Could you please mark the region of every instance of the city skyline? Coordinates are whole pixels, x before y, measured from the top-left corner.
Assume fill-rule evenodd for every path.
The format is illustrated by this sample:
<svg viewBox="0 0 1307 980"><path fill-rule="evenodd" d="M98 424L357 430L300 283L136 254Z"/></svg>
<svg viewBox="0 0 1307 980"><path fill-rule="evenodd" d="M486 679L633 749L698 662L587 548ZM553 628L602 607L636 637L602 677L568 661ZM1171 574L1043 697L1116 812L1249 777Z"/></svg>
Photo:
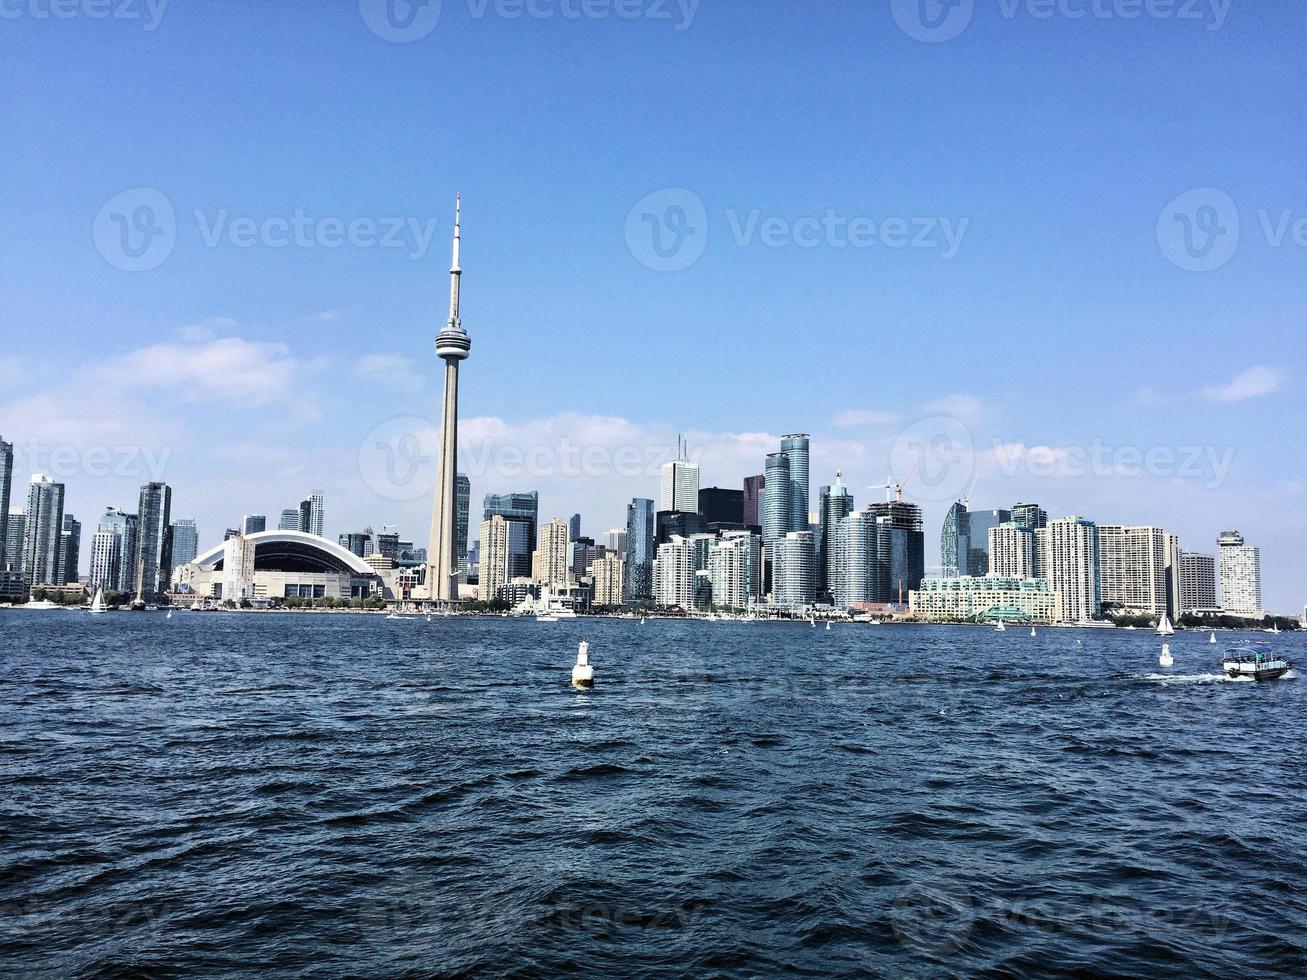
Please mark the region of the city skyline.
<svg viewBox="0 0 1307 980"><path fill-rule="evenodd" d="M538 489L542 515L583 513L590 528L622 525L630 498L658 499L657 472L686 432L706 485L737 487L789 431L811 432L810 495L840 471L860 506L889 472L925 510L928 565L939 565L936 531L952 499L968 493L980 508L1038 499L1053 515L1084 513L1102 523L1163 526L1200 552L1229 526L1261 546L1265 606L1298 610L1307 576L1307 479L1287 420L1307 414L1294 362L1303 285L1292 231L1271 244L1283 210L1299 208L1301 119L1257 95L1296 67L1288 53L1264 47L1265 31L1300 35L1307 13L1286 5L1208 25L1146 19L1101 25L977 14L962 37L930 45L904 34L884 5L846 12L701 10L687 31L637 24L472 22L451 12L428 41L404 46L378 40L347 5L317 15L173 8L156 32L88 20L11 22L15 140L49 152L5 159L7 226L27 230L0 246L13 281L0 306L12 329L0 354L0 434L15 443L15 483L42 472L67 485L67 508L87 523L109 503L130 511L142 483L167 481L209 545L249 509L272 515L319 487L330 502L328 534L391 524L423 541L441 412L430 342L442 304L450 194L461 187L475 214L477 381L462 392L461 459L475 502L486 494ZM821 218L831 209L840 219L945 216L969 226L958 253L946 261L930 250L765 244L762 223ZM1212 272L1177 268L1155 232L1168 201L1209 186L1235 201L1244 233L1236 256ZM153 187L173 206L177 240L166 262L139 273L113 265L95 243L96 216L119 193ZM625 224L646 196L678 187L705 203L709 247L693 266L663 273L634 255ZM735 39L759 32L795 43L792 65L822 65L824 120L808 120L805 74L759 72L735 124L718 96L694 83ZM404 218L408 248L237 246L217 222L292 218L298 208L316 219ZM941 74L966 87L992 85L994 44L1009 52L1011 78L1036 74L1047 84L1021 88L1021 113L983 112L984 128L933 94ZM923 484L895 442L931 434L930 419L969 439L974 464L949 485ZM627 92L622 112L675 135L654 148L561 101L559 85L583 76L591 88ZM223 38L251 35L293 57L252 58L250 89L228 106L207 97L200 80L221 73ZM331 126L293 125L278 150L258 138L264 90L315 103L327 86ZM67 106L40 83L42 60L57 37L74 87L96 94L98 78L123 78L113 95ZM451 93L430 115L405 119L387 96L399 87L438 81ZM627 57L557 56L559 32L599 32ZM485 68L508 38L530 54L512 85ZM145 119L184 137L181 148L119 138ZM1107 91L1083 83L1124 56L1139 68ZM773 370L797 329L832 338ZM526 91L567 113L567 125L542 129ZM754 126L780 108L785 139L759 147ZM478 125L490 118L532 137L538 156ZM141 79L146 64L172 78L167 108ZM645 92L635 81L670 64L669 92ZM606 461L593 476L569 476L586 450ZM104 148L97 168L76 167L88 138ZM542 446L549 454L541 474L514 460ZM944 360L964 352L975 371L946 375ZM1123 120L1165 118L1165 138ZM425 468L406 476L412 432ZM572 384L578 362L607 383ZM656 357L650 343L680 348L696 356ZM1109 155L1085 131L1113 134ZM618 464L624 449L640 461L634 474ZM628 167L596 166L617 152ZM1181 71L1199 58L1213 71Z"/></svg>

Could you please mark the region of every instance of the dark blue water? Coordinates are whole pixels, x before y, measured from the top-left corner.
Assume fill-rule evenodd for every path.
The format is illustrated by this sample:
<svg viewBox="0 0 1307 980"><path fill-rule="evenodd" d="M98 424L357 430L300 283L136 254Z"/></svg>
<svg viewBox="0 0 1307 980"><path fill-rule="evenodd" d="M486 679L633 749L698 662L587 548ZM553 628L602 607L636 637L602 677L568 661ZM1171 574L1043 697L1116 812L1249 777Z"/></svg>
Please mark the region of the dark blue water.
<svg viewBox="0 0 1307 980"><path fill-rule="evenodd" d="M1157 680L1158 639L1145 633L948 628L599 622L544 624L494 619L395 622L367 616L34 613L1 611L0 972L61 975L587 973L608 975L1073 973L1301 975L1307 966L1307 778L1302 741L1307 684L1224 682L1205 634L1176 636L1174 681ZM582 632L591 638L598 688L575 693L567 677ZM1248 635L1307 663L1303 640Z"/></svg>

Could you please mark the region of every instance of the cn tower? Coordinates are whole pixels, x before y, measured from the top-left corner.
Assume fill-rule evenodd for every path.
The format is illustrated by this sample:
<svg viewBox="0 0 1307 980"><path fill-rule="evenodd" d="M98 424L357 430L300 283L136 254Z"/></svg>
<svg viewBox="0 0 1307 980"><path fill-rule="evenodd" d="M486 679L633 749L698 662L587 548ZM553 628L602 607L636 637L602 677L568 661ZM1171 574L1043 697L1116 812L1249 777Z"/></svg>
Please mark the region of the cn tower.
<svg viewBox="0 0 1307 980"><path fill-rule="evenodd" d="M445 362L444 399L438 471L428 552L427 581L428 593L434 601L448 602L457 598L457 557L455 553L457 446L459 365L470 353L470 340L462 326L460 316L460 237L461 195L456 198L456 212L453 235L449 319L445 327L437 336L435 343L436 355Z"/></svg>

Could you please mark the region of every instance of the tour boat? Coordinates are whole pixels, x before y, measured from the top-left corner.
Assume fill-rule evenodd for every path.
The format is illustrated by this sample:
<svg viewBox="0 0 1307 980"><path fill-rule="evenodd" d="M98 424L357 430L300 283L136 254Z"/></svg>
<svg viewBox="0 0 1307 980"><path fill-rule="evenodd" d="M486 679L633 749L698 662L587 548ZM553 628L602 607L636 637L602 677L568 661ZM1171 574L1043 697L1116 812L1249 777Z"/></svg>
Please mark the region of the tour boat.
<svg viewBox="0 0 1307 980"><path fill-rule="evenodd" d="M1167 636L1172 636L1176 632L1168 616L1164 613L1157 628L1158 635Z"/></svg>
<svg viewBox="0 0 1307 980"><path fill-rule="evenodd" d="M1249 678L1260 682L1278 679L1291 670L1292 664L1281 655L1267 655L1258 653L1251 656L1227 655L1223 661L1223 669L1232 679Z"/></svg>
<svg viewBox="0 0 1307 980"><path fill-rule="evenodd" d="M1116 628L1116 624L1110 621L1090 620L1086 618L1082 618L1074 624L1078 628L1111 629Z"/></svg>
<svg viewBox="0 0 1307 980"><path fill-rule="evenodd" d="M59 604L44 599L42 600L35 600L29 601L19 608L36 611L53 610L63 608Z"/></svg>

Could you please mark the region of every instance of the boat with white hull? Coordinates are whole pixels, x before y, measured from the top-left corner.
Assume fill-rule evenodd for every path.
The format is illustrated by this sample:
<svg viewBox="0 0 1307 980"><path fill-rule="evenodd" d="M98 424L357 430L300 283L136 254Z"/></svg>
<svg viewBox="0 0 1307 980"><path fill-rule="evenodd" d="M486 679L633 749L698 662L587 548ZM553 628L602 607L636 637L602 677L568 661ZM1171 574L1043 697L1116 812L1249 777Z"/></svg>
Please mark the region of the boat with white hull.
<svg viewBox="0 0 1307 980"><path fill-rule="evenodd" d="M1291 670L1292 664L1282 656L1257 654L1249 656L1241 656L1227 655L1223 661L1223 669L1231 679L1249 678L1258 682L1276 680Z"/></svg>

